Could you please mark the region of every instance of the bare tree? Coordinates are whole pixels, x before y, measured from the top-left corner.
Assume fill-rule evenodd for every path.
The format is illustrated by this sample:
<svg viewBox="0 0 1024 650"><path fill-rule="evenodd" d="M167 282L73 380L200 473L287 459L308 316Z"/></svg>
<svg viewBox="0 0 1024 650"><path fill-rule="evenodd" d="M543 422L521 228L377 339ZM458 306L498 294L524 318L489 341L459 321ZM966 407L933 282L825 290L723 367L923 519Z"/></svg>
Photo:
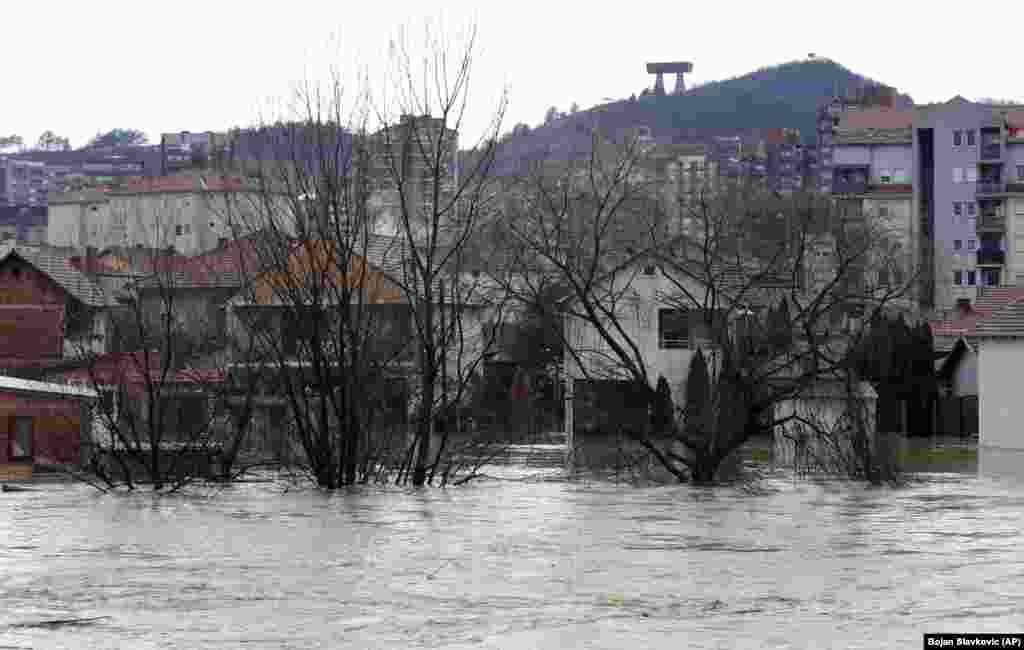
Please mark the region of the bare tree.
<svg viewBox="0 0 1024 650"><path fill-rule="evenodd" d="M191 303L176 285L173 268L161 268L163 260L157 259L153 273L121 293L117 306L111 308L107 339L117 343L113 350L99 350L86 340L77 341L75 352L59 375L88 385L101 396L95 410L90 471L109 487L123 486L133 490L139 483L147 483L155 490L175 490L198 478L217 478L216 465L225 449L234 455L247 431L246 427L223 428L228 396L223 373L224 334L211 319L207 307Z"/></svg>
<svg viewBox="0 0 1024 650"><path fill-rule="evenodd" d="M634 137L615 145L596 141L589 160L571 163L554 183L544 172L532 175L521 185L518 212L507 228L521 246L524 278L548 277L568 288L566 344L572 365L587 379L614 379L652 399L657 358L700 347L708 358L710 388L704 405L685 404L685 417L670 431L653 431L649 424L627 426L629 433L678 479L704 483L715 480L722 462L752 437L770 433L800 415L779 406L803 399L808 389L824 381L845 382L853 370L851 354L863 330L856 324L884 310L909 307L911 268L891 234L865 219L840 217L831 207L802 197L786 200L768 195L756 186L736 186L711 194L682 197L674 204L663 199L666 176L648 166L652 158ZM673 230L678 211L688 217L689 232Z"/></svg>
<svg viewBox="0 0 1024 650"><path fill-rule="evenodd" d="M392 43L392 72L387 94L376 106L375 115L380 126L373 138L374 160L379 162L381 188L392 197L389 208L406 256L399 284L412 310L415 335L417 378L414 448L410 461L412 485L423 485L433 480L448 445L456 406L464 398L470 377L475 373L487 346L480 328L483 303L496 303L468 266L469 248L495 210L496 187L491 174L506 101L502 96L485 131L472 147L460 155L458 139L470 107L470 82L475 53L476 29L472 26L452 44L444 31L427 30L423 44L413 43L403 34ZM433 455L430 448L439 420L445 426Z"/></svg>

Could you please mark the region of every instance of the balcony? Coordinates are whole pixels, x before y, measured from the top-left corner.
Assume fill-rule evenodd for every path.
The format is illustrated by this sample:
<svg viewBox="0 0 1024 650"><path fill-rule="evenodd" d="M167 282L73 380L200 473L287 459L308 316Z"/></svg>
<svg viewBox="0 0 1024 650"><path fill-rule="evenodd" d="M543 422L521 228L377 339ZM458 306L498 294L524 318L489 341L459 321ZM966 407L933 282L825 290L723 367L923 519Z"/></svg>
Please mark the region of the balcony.
<svg viewBox="0 0 1024 650"><path fill-rule="evenodd" d="M869 170L868 166L838 166L833 168L832 189L832 194L864 194L867 190L868 186Z"/></svg>
<svg viewBox="0 0 1024 650"><path fill-rule="evenodd" d="M977 264L980 266L1001 266L1005 264L1005 252L997 249L982 248L977 251Z"/></svg>
<svg viewBox="0 0 1024 650"><path fill-rule="evenodd" d="M976 193L977 196L981 196L1002 194L1006 192L1006 184L998 180L994 180L982 179L977 182Z"/></svg>
<svg viewBox="0 0 1024 650"><path fill-rule="evenodd" d="M983 212L977 217L976 230L979 232L1005 232L1006 226L1006 220L1004 214Z"/></svg>
<svg viewBox="0 0 1024 650"><path fill-rule="evenodd" d="M998 143L987 143L980 146L980 161L985 162L997 162L1001 161L1002 155L1002 146Z"/></svg>

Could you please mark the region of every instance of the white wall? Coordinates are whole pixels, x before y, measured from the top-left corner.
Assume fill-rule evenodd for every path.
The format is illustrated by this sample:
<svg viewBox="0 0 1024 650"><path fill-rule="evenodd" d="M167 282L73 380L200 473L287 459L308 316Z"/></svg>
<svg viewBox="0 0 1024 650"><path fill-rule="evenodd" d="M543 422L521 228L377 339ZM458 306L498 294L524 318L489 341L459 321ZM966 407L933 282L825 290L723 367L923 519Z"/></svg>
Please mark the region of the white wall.
<svg viewBox="0 0 1024 650"><path fill-rule="evenodd" d="M660 349L659 344L658 309L675 307L664 299L677 292L673 284L658 271L653 277L639 273L634 276L627 297L621 298L616 305L617 318L626 336L615 336L621 343L632 342L638 349L652 388L661 374L668 380L676 404L682 404L690 361L695 353L696 349ZM597 329L582 320L569 317L566 322L566 337L570 348L578 351L581 364L567 349L566 358L566 371L572 379L597 378L626 378L619 359L598 333ZM688 289L698 296L703 296L695 282ZM697 342L707 357L708 345Z"/></svg>
<svg viewBox="0 0 1024 650"><path fill-rule="evenodd" d="M1019 377L1020 371L1024 366L1024 340L985 339L979 343L978 376L979 416L979 445L1012 449L1024 449L1024 402Z"/></svg>

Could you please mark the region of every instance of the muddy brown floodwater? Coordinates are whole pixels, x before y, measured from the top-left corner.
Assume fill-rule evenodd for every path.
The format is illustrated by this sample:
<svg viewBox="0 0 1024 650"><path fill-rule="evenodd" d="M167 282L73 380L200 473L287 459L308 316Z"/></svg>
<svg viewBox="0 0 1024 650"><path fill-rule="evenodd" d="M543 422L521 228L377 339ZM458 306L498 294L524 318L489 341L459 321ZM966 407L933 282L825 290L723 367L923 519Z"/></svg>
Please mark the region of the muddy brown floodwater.
<svg viewBox="0 0 1024 650"><path fill-rule="evenodd" d="M1024 482L977 473L925 473L910 487L874 489L844 482L813 483L778 474L761 480L754 493L736 488L638 487L593 480L564 481L549 449L539 451L548 461L502 467L504 479L448 490L357 489L331 495L268 484L250 484L167 497L102 495L83 485L47 485L35 491L0 494L0 648L672 648L849 648L919 647L924 631L1022 631L1024 627Z"/></svg>

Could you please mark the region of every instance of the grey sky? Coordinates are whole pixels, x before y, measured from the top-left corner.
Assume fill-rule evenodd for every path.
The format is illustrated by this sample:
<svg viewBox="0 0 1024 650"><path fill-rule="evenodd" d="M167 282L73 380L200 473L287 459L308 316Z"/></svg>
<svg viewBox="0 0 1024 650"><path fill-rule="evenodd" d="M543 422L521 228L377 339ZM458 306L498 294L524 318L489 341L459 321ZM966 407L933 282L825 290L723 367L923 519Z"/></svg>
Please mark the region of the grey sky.
<svg viewBox="0 0 1024 650"><path fill-rule="evenodd" d="M256 121L270 100L287 96L292 81L321 73L329 63L358 61L372 71L383 70L388 41L400 22L419 30L428 16L449 25L478 22L479 55L474 72L474 108L467 131L480 133L504 83L508 85L511 100L504 130L517 122L538 123L550 105L566 111L573 100L585 108L607 97L627 97L653 82L642 70L645 60L693 60L692 82L724 78L815 53L910 93L918 102L945 100L958 93L972 99L984 96L1024 98L1024 80L1009 73L1020 56L1011 33L999 28L1014 5L989 1L981 14L970 5L900 2L821 3L653 2L446 2L440 5L418 2L355 2L292 0L282 3L180 0L172 4L102 0L91 2L4 2L4 91L0 111L0 134L18 133L33 143L41 131L51 129L79 146L98 131L116 127L140 128L153 137L163 131L220 129Z"/></svg>

